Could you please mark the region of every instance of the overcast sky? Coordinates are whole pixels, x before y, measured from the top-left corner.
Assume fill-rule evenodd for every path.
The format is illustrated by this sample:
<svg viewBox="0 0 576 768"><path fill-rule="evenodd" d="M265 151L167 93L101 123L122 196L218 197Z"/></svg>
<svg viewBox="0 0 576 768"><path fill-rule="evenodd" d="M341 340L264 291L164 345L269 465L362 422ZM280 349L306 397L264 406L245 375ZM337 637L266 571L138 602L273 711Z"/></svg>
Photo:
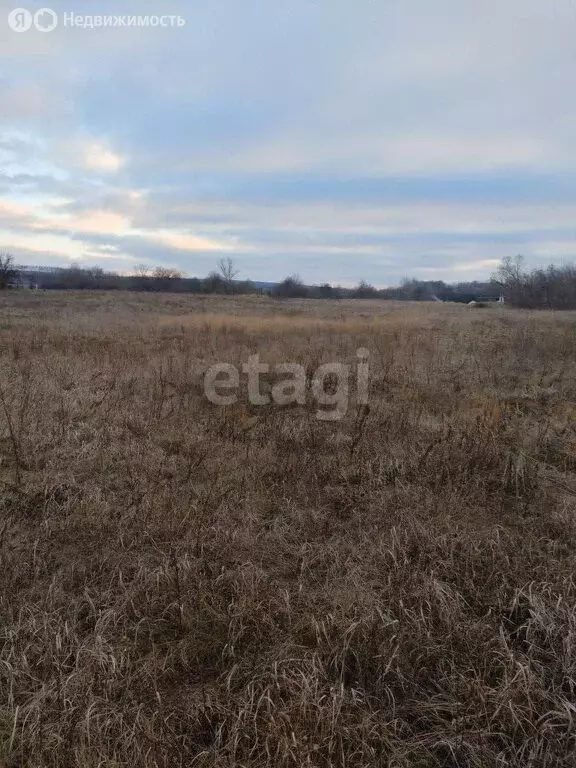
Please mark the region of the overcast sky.
<svg viewBox="0 0 576 768"><path fill-rule="evenodd" d="M394 284L404 276L451 280L485 279L503 255L523 253L531 265L576 260L576 2L565 0L184 0L45 1L59 14L59 25L52 33L11 31L6 20L15 3L0 2L0 249L11 251L20 263L40 265L96 265L128 273L138 264L174 266L191 275L206 275L222 255L233 257L243 277L273 281L296 272L307 282ZM82 29L63 26L63 13L87 15L175 14L187 21L183 27ZM34 12L44 5L24 2L18 4Z"/></svg>

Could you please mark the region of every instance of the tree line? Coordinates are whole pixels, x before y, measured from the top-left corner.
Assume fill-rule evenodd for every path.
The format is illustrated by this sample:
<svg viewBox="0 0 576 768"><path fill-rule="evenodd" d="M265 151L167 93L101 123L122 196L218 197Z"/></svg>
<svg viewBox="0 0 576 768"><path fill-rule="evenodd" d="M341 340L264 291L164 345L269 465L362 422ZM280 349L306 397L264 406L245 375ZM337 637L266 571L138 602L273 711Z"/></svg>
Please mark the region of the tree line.
<svg viewBox="0 0 576 768"><path fill-rule="evenodd" d="M576 267L573 263L559 266L551 265L544 268L526 269L524 265L524 258L520 256L504 258L493 279L501 286L507 302L514 306L526 308L561 309L576 309Z"/></svg>
<svg viewBox="0 0 576 768"><path fill-rule="evenodd" d="M153 268L141 264L129 275L121 275L98 267L84 268L73 266L65 268L39 269L18 267L10 254L0 254L0 289L27 285L44 289L103 290L127 290L153 292L186 292L204 294L266 294L279 298L304 298L327 299L349 298L395 300L468 302L496 298L503 292L506 303L513 306L531 308L576 309L576 266L572 264L525 270L523 256L505 257L489 281L475 281L450 284L443 281L428 281L406 278L397 286L379 289L362 279L355 288L346 288L325 283L318 285L306 285L298 275L292 275L275 284L260 284L238 278L238 271L231 257L220 259L216 268L204 278L187 277L178 270L160 266Z"/></svg>

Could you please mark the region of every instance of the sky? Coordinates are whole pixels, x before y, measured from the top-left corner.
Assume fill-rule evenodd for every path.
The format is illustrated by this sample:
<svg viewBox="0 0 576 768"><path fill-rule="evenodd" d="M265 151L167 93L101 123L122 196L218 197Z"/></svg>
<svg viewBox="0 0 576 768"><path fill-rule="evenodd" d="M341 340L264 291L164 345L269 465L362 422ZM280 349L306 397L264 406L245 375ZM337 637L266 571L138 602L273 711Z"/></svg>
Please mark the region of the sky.
<svg viewBox="0 0 576 768"><path fill-rule="evenodd" d="M523 253L529 266L576 261L576 0L175 0L44 0L57 15L58 26L51 32L12 30L7 19L15 4L0 0L0 250L11 252L20 264L55 266L81 265L129 273L140 265L177 267L189 276L206 276L223 256L233 258L241 277L271 282L296 273L309 283L394 285L405 277L454 282L488 278L503 256ZM183 26L82 28L63 23L73 15L173 15L184 20ZM22 6L33 13L44 7L24 0Z"/></svg>

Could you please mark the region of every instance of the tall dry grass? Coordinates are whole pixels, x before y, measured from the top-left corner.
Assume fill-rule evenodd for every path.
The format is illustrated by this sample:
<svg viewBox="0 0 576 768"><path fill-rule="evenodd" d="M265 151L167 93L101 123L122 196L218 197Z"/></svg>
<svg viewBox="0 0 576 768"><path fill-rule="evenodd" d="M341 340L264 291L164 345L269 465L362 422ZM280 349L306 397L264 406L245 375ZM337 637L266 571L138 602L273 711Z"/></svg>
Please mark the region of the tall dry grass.
<svg viewBox="0 0 576 768"><path fill-rule="evenodd" d="M14 294L0 297L0 762L7 766L95 766L394 767L574 766L576 729L576 586L575 582L576 400L575 315L361 302L277 302L265 299L95 294ZM238 364L257 350L265 362L294 361L313 369L322 361L352 362L359 346L371 350L370 414L352 406L342 422L318 422L314 406L253 408L244 401L228 409L214 407L202 397L202 372L216 360Z"/></svg>

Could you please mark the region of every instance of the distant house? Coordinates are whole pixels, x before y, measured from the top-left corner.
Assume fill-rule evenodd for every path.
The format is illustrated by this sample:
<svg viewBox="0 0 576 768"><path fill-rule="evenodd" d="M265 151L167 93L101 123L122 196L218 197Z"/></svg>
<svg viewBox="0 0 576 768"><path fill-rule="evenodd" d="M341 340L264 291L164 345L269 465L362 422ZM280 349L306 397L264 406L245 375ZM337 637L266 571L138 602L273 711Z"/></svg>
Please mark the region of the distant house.
<svg viewBox="0 0 576 768"><path fill-rule="evenodd" d="M500 304L504 304L505 302L504 296L502 293L497 297L492 296L488 297L478 297L477 301L479 302L491 304L495 303Z"/></svg>

